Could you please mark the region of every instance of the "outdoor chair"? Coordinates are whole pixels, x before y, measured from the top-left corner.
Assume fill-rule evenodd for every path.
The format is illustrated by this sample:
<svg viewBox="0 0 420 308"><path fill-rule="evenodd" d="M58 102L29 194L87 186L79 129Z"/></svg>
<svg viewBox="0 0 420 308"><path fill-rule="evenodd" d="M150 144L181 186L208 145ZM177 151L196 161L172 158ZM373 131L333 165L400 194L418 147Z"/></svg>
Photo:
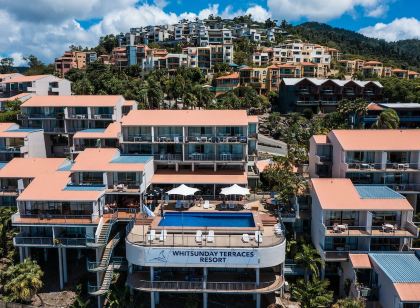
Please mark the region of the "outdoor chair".
<svg viewBox="0 0 420 308"><path fill-rule="evenodd" d="M203 238L202 236L202 232L201 230L197 230L196 233L195 240L197 243L201 243Z"/></svg>
<svg viewBox="0 0 420 308"><path fill-rule="evenodd" d="M208 232L207 241L209 243L213 243L214 241L214 232L213 230L209 230Z"/></svg>

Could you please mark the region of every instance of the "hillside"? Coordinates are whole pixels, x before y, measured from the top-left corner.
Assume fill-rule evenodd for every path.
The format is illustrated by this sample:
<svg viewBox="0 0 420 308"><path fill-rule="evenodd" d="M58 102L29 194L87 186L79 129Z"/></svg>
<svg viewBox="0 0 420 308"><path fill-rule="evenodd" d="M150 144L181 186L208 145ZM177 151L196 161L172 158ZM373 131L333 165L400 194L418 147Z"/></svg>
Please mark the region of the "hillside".
<svg viewBox="0 0 420 308"><path fill-rule="evenodd" d="M332 27L326 24L314 22L307 22L294 27L291 32L308 41L339 49L348 58L355 57L371 59L376 59L383 62L387 65L416 70L420 70L420 40L414 39L395 42L385 42L387 41L367 37L361 34L351 31L339 28Z"/></svg>

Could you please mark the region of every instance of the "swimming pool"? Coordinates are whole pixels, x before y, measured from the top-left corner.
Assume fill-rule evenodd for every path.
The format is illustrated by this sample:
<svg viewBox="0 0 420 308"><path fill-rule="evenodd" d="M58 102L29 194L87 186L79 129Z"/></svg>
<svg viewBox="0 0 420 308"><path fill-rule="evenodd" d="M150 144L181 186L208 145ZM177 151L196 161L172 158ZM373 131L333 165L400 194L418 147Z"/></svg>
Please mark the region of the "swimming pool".
<svg viewBox="0 0 420 308"><path fill-rule="evenodd" d="M159 226L164 227L233 227L237 227L244 228L255 227L255 222L252 213L214 213L192 212L166 212L163 218L159 221Z"/></svg>

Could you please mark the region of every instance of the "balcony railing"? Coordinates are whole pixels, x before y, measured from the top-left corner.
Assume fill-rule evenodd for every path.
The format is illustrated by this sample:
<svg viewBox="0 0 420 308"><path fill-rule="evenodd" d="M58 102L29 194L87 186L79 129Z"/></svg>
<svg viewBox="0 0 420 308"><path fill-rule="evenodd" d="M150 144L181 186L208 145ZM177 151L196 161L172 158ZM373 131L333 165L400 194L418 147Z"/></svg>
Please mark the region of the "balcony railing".
<svg viewBox="0 0 420 308"><path fill-rule="evenodd" d="M14 239L14 246L23 246L46 247L56 246L77 247L86 247L86 238L62 238L58 237L54 239L53 237L42 237L26 235L17 235Z"/></svg>
<svg viewBox="0 0 420 308"><path fill-rule="evenodd" d="M23 145L18 146L18 145L14 146L10 146L0 147L0 152L15 153L20 153L21 151L21 147L22 149Z"/></svg>
<svg viewBox="0 0 420 308"><path fill-rule="evenodd" d="M88 114L69 114L68 117L70 119L88 119Z"/></svg>
<svg viewBox="0 0 420 308"><path fill-rule="evenodd" d="M244 242L242 238L242 234L215 234L212 242L208 241L206 235L203 235L203 241L197 243L197 238L195 234L187 233L171 233L169 231L165 240L160 241L158 237L151 239L148 233L136 233L142 231L139 229L133 229L127 236L126 240L133 245L157 247L198 247L196 246L205 247L230 247L228 248L238 247L247 248L252 247L256 248L261 247L272 247L281 244L285 239L283 235L261 236L259 242L251 235L249 241Z"/></svg>
<svg viewBox="0 0 420 308"><path fill-rule="evenodd" d="M137 135L128 135L128 136L126 141L133 142L151 142L152 140L152 135L150 134L139 134Z"/></svg>
<svg viewBox="0 0 420 308"><path fill-rule="evenodd" d="M185 156L185 160L190 161L211 161L215 160L215 155L213 154L194 153L191 153L186 155Z"/></svg>
<svg viewBox="0 0 420 308"><path fill-rule="evenodd" d="M255 282L214 282L192 281L157 281L139 280L133 285L136 289L143 290L151 291L168 290L178 291L189 290L194 290L203 292L205 291L217 293L230 292L257 291L263 289L270 289L268 292L272 292L271 287L275 290L276 281L265 281L258 284Z"/></svg>
<svg viewBox="0 0 420 308"><path fill-rule="evenodd" d="M93 114L92 117L92 119L111 119L113 118L113 114Z"/></svg>
<svg viewBox="0 0 420 308"><path fill-rule="evenodd" d="M16 213L12 215L12 223L15 224L85 224L96 223L98 219L90 215L63 215L43 213L41 214L22 214Z"/></svg>
<svg viewBox="0 0 420 308"><path fill-rule="evenodd" d="M320 101L319 100L315 100L303 101L299 100L295 103L298 105L319 105Z"/></svg>
<svg viewBox="0 0 420 308"><path fill-rule="evenodd" d="M171 154L167 153L163 154L153 154L154 160L167 160L171 161L180 160L178 161L182 160L182 154Z"/></svg>
<svg viewBox="0 0 420 308"><path fill-rule="evenodd" d="M26 114L22 114L22 117L25 117L33 119L43 119L41 118L56 119L63 118L64 113L30 113Z"/></svg>
<svg viewBox="0 0 420 308"><path fill-rule="evenodd" d="M164 143L171 142L176 143L183 142L183 136L179 134L165 134L167 135L163 135L155 136L154 141L157 142Z"/></svg>
<svg viewBox="0 0 420 308"><path fill-rule="evenodd" d="M420 169L418 164L410 163L406 163L390 162L386 163L364 162L347 162L348 166L348 169L365 170L373 170L371 171L378 170L393 170L391 171L397 170L401 171L412 170L416 170Z"/></svg>
<svg viewBox="0 0 420 308"><path fill-rule="evenodd" d="M221 153L223 154L219 154L216 158L219 160L224 161L240 161L245 160L245 155L241 154Z"/></svg>

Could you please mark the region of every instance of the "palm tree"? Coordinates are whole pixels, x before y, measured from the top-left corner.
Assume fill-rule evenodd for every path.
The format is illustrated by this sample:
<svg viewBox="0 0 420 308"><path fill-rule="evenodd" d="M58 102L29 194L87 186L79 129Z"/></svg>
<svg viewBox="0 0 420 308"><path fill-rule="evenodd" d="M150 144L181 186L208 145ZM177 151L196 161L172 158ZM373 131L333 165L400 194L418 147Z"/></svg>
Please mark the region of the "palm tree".
<svg viewBox="0 0 420 308"><path fill-rule="evenodd" d="M395 110L390 108L383 111L381 113L377 119L377 120L372 126L372 128L381 129L395 129L399 127L400 120L398 115L396 111Z"/></svg>
<svg viewBox="0 0 420 308"><path fill-rule="evenodd" d="M183 102L183 106L188 108L195 109L195 108L197 105L197 99L195 95L189 92L188 92L184 95Z"/></svg>
<svg viewBox="0 0 420 308"><path fill-rule="evenodd" d="M29 259L25 259L24 262L9 267L4 271L0 273L0 279L1 283L4 287L4 291L3 298L9 302L29 302L34 295L41 289L43 285L42 278L44 274L40 267L36 262Z"/></svg>
<svg viewBox="0 0 420 308"><path fill-rule="evenodd" d="M304 267L304 278L305 282L308 282L310 273L315 277L319 277L319 268L324 265L324 262L318 253L315 248L307 244L303 244L300 251L295 255L294 259L296 263Z"/></svg>
<svg viewBox="0 0 420 308"><path fill-rule="evenodd" d="M366 115L367 111L368 103L367 101L361 98L359 98L352 101L346 99L341 101L340 102L337 108L337 112L343 116L343 117L348 119L349 117L353 119L351 121L356 127L358 126L360 122L360 118L365 115Z"/></svg>
<svg viewBox="0 0 420 308"><path fill-rule="evenodd" d="M333 300L333 292L328 290L329 282L328 280L320 280L314 277L312 280L307 282L301 279L296 282L296 284L292 285L292 297L296 300L300 302L300 308L312 308L327 307Z"/></svg>
<svg viewBox="0 0 420 308"><path fill-rule="evenodd" d="M333 303L332 308L364 308L365 306L364 302L358 299L350 298L339 299L334 305Z"/></svg>

